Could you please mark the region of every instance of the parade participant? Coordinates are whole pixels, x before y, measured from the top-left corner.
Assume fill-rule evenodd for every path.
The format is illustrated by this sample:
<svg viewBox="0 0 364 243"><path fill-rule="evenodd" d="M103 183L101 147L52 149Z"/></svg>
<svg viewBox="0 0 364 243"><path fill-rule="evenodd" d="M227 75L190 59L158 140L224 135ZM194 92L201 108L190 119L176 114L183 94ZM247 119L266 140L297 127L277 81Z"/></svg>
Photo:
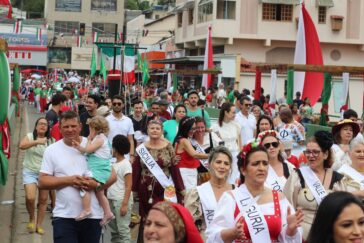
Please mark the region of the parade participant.
<svg viewBox="0 0 364 243"><path fill-rule="evenodd" d="M47 101L47 94L48 96L47 86L43 85L39 95L40 95L39 100L40 113L44 113L46 111Z"/></svg>
<svg viewBox="0 0 364 243"><path fill-rule="evenodd" d="M82 125L81 136L88 137L89 133L90 133L89 124L90 120L97 115L97 110L100 105L101 100L99 96L94 94L88 96L86 102L86 112L82 113L80 116L80 120Z"/></svg>
<svg viewBox="0 0 364 243"><path fill-rule="evenodd" d="M181 104L178 104L174 109L173 116L171 120L166 121L163 123L164 135L165 138L172 143L173 143L177 133L180 120L184 117L186 116L187 110L185 106Z"/></svg>
<svg viewBox="0 0 364 243"><path fill-rule="evenodd" d="M281 154L280 149L281 145L277 135L276 131L272 130L267 130L269 131L262 132L258 135L258 139L263 147L267 150L268 154L269 162L268 174L265 186L274 190L282 192L285 184L287 180L290 175L294 170L294 166L286 161Z"/></svg>
<svg viewBox="0 0 364 243"><path fill-rule="evenodd" d="M343 118L346 119L350 119L355 122L359 125L359 134L358 132L357 137L362 138L364 138L363 127L363 120L359 118L357 112L351 109L347 109L343 114Z"/></svg>
<svg viewBox="0 0 364 243"><path fill-rule="evenodd" d="M173 144L175 148L176 154L180 156L180 160L178 164L186 191L196 187L197 185L197 169L200 165L199 159L207 159L209 155L202 153L198 153L194 148L191 143L190 138L192 138L194 133L196 129L195 118L186 116L187 117L182 118L179 124L178 131L175 139Z"/></svg>
<svg viewBox="0 0 364 243"><path fill-rule="evenodd" d="M302 118L301 122L304 123L311 123L312 119L313 112L313 108L311 106L310 101L308 97L306 97L303 102L303 103L299 109Z"/></svg>
<svg viewBox="0 0 364 243"><path fill-rule="evenodd" d="M278 138L282 141L290 141L293 143L293 147L292 152L295 156L297 156L302 152L305 139L304 128L302 125L297 122L293 120L293 116L291 110L288 108L282 108L279 114L280 118L282 122L276 128L276 129L278 133Z"/></svg>
<svg viewBox="0 0 364 243"><path fill-rule="evenodd" d="M328 242L332 243L355 242L363 242L364 238L364 208L361 202L353 195L347 192L334 192L324 198L318 209L312 226L308 238L307 242L312 243L319 243Z"/></svg>
<svg viewBox="0 0 364 243"><path fill-rule="evenodd" d="M239 101L238 99L235 105L239 108L240 112L236 114L235 119L236 122L240 125L241 129L241 144L244 145L246 144L253 139L254 139L254 131L256 127L256 121L254 115L250 114L249 110L252 106L252 103L250 99L246 96L242 96Z"/></svg>
<svg viewBox="0 0 364 243"><path fill-rule="evenodd" d="M112 108L112 102L111 98L107 98L105 99L105 103L108 107L110 111Z"/></svg>
<svg viewBox="0 0 364 243"><path fill-rule="evenodd" d="M219 116L218 123L212 127L212 131L216 133L224 143L224 146L228 148L231 153L233 158L232 165L232 172L229 176L229 180L228 180L230 184L234 184L239 177L239 171L237 165L237 160L236 158L242 146L241 144L240 135L241 128L239 124L234 120L236 112L235 111L235 105L228 103L224 103L221 107Z"/></svg>
<svg viewBox="0 0 364 243"><path fill-rule="evenodd" d="M40 94L42 89L41 87L41 83L37 82L35 85L34 91L35 99L34 98L35 102L35 106L37 110L37 113L40 113Z"/></svg>
<svg viewBox="0 0 364 243"><path fill-rule="evenodd" d="M355 137L356 137L359 132L360 129L357 123L349 119L346 119L339 122L332 128L332 132L334 139L335 144L334 144L332 148L334 152L334 163L332 167L332 169L337 170L339 170L344 164L351 165L351 161L349 155L349 144L351 140Z"/></svg>
<svg viewBox="0 0 364 243"><path fill-rule="evenodd" d="M77 107L73 99L72 98L73 92L71 88L67 86L64 86L62 90L62 94L66 96L67 100L65 102L65 106L69 107L71 110L76 112L77 114L78 110L77 112Z"/></svg>
<svg viewBox="0 0 364 243"><path fill-rule="evenodd" d="M130 243L131 242L131 238L129 225L131 220L131 215L133 200L131 196L132 178L132 168L130 162L126 159L124 155L128 153L130 149L130 144L126 136L121 135L117 135L113 138L112 147L113 151L113 155L116 159L116 163L113 164L113 167L117 175L117 180L107 191L107 195L112 211L116 218L107 225L110 229L111 233L111 242L114 243L123 243L121 242Z"/></svg>
<svg viewBox="0 0 364 243"><path fill-rule="evenodd" d="M227 181L232 169L232 156L230 152L226 147L220 146L213 148L209 155L208 159L210 175L210 180L197 187L192 189L186 194L185 201L185 206L190 212L194 219L196 225L200 232L202 237L205 238L204 235L205 230L210 224L214 216L214 213L216 209L217 203L224 192L230 190L234 189L234 185L229 184Z"/></svg>
<svg viewBox="0 0 364 243"><path fill-rule="evenodd" d="M279 104L278 110L278 114L277 116L273 118L273 122L274 128L275 128L281 124L282 122L281 118L280 120L280 115L279 115L281 111L285 108L289 108L290 107L286 104L281 104L280 106Z"/></svg>
<svg viewBox="0 0 364 243"><path fill-rule="evenodd" d="M304 152L307 159L308 166L302 167L291 174L286 183L284 189L284 193L295 209L301 208L305 216L302 224L303 228L303 239L306 240L313 221L314 216L319 205L324 197L332 191L346 190L341 180L343 176L337 172L330 169L332 162L332 153L331 149L333 142L332 136L329 132L321 131L317 131L309 141Z"/></svg>
<svg viewBox="0 0 364 243"><path fill-rule="evenodd" d="M112 99L112 112L109 116L105 117L109 124L109 131L108 138L110 143L112 143L112 139L117 135L119 134L123 135L127 137L130 143L130 152L128 156L127 154L127 159L130 155L130 161L132 162L134 159L135 153L134 155L135 148L133 134L134 136L134 129L133 124L131 119L122 113L124 106L123 98L119 95L115 95Z"/></svg>
<svg viewBox="0 0 364 243"><path fill-rule="evenodd" d="M35 96L33 87L29 87L28 102L29 105L34 105L35 101Z"/></svg>
<svg viewBox="0 0 364 243"><path fill-rule="evenodd" d="M40 189L56 189L56 204L53 213L53 241L56 243L73 242L92 243L98 243L100 239L101 233L100 221L103 217L102 209L98 203L94 191L98 185L96 181L88 177L84 176L88 171L87 166L86 157L77 151L72 145L73 141L78 140L82 147L86 145L87 139L80 136L81 127L78 115L72 111L66 111L61 115L59 124L63 139L46 148L40 172L39 185ZM78 187L91 192L91 206L92 216L76 223L75 218L82 212L82 201ZM113 170L110 179L103 185L102 189L107 188L116 181L116 176Z"/></svg>
<svg viewBox="0 0 364 243"><path fill-rule="evenodd" d="M60 114L60 110L63 104L66 100L66 98L64 95L60 94L54 94L52 97L51 102L52 108L48 111L47 112L45 117L51 130L56 123L58 123L59 116Z"/></svg>
<svg viewBox="0 0 364 243"><path fill-rule="evenodd" d="M160 242L177 243L204 243L196 227L193 222L193 219L187 209L180 205L175 203L167 202L159 202L153 206L148 215L145 225L145 229L143 233L143 237L144 243Z"/></svg>
<svg viewBox="0 0 364 243"><path fill-rule="evenodd" d="M206 230L207 242L215 243L220 242L301 242L301 235L299 227L303 219L303 213L299 208L296 213L290 204L283 194L265 187L264 185L267 177L269 164L268 159L268 155L265 148L255 143L248 143L238 157L238 164L241 175L241 181L243 184L231 191L225 192L220 199L217 206L212 223Z"/></svg>
<svg viewBox="0 0 364 243"><path fill-rule="evenodd" d="M171 112L168 112L169 103L166 99L162 99L158 101L159 107L160 107L159 116L165 119L166 120L171 120L172 118L171 114L169 113Z"/></svg>
<svg viewBox="0 0 364 243"><path fill-rule="evenodd" d="M195 117L199 116L203 118L204 118L207 128L209 128L211 127L211 123L209 115L207 111L203 109L199 108L197 104L199 99L198 92L195 90L191 90L188 94L187 96L189 105L185 107L187 107L187 116L191 117Z"/></svg>
<svg viewBox="0 0 364 243"><path fill-rule="evenodd" d="M25 195L26 206L29 216L29 220L27 227L28 232L33 233L34 231L40 234L45 234L42 225L44 219L48 196L48 190L44 190L38 189L38 205L37 220L35 220L35 209L36 195L39 173L45 149L56 140L50 137L48 123L45 118L39 118L35 124L34 130L32 133L28 133L21 141L19 145L19 149L26 150L23 165L23 180Z"/></svg>
<svg viewBox="0 0 364 243"><path fill-rule="evenodd" d="M338 172L344 175L343 182L347 186L347 191L351 192L362 200L364 200L364 139L356 137L350 143L349 150L349 154L352 164L350 165L346 164L342 165Z"/></svg>
<svg viewBox="0 0 364 243"><path fill-rule="evenodd" d="M299 111L297 103L294 103L293 102L292 107L291 109L294 121L301 122L301 114L300 116Z"/></svg>
<svg viewBox="0 0 364 243"><path fill-rule="evenodd" d="M72 142L74 147L82 153L86 153L88 167L91 173L90 176L98 182L98 189L96 191L96 196L104 212L103 220L99 224L103 226L109 223L115 217L111 210L103 189L101 189L101 185L105 184L111 174L111 166L110 162L111 156L111 151L109 142L107 136L109 129L108 123L106 119L100 116L96 116L89 120L90 133L87 139L87 143L85 147L83 146L76 140ZM77 221L83 220L91 216L91 194L86 191L81 191L80 193L82 197L83 206L83 210L78 217L74 218Z"/></svg>
<svg viewBox="0 0 364 243"><path fill-rule="evenodd" d="M257 138L260 133L265 131L272 130L274 129L273 125L273 121L272 120L269 116L263 115L262 116L261 115L257 121L257 125L255 133L256 133L255 139L256 138Z"/></svg>
<svg viewBox="0 0 364 243"><path fill-rule="evenodd" d="M144 221L149 211L154 204L160 201L167 200L182 203L184 194L184 187L180 172L177 166L177 162L175 159L175 153L172 145L166 139L161 139L163 134L163 124L158 120L151 120L148 124L148 135L150 140L139 145L136 150L137 155L133 164L132 162L132 168L133 178L132 189L134 197L134 202L139 202L139 214L141 217L141 223L139 229L140 233L139 235L141 238Z"/></svg>
<svg viewBox="0 0 364 243"><path fill-rule="evenodd" d="M133 104L133 112L129 117L131 120L133 124L134 132L134 141L136 146L145 141L146 137L146 131L147 122L148 118L147 115L143 114L143 102L140 100L135 100Z"/></svg>
<svg viewBox="0 0 364 243"><path fill-rule="evenodd" d="M159 102L155 101L151 104L150 111L151 112L155 115L155 119L156 119L162 122L162 123L166 121L166 119L165 118L160 116L160 106Z"/></svg>
<svg viewBox="0 0 364 243"><path fill-rule="evenodd" d="M205 152L205 153L209 153L212 149L212 148L217 147L220 143L224 143L221 139L216 133L212 132L206 128L205 120L201 117L195 117L196 130L195 131L193 135L193 138ZM194 144L192 145L196 147Z"/></svg>
<svg viewBox="0 0 364 243"><path fill-rule="evenodd" d="M259 119L262 115L262 110L259 105L253 105L251 109L252 113L254 116L257 122Z"/></svg>

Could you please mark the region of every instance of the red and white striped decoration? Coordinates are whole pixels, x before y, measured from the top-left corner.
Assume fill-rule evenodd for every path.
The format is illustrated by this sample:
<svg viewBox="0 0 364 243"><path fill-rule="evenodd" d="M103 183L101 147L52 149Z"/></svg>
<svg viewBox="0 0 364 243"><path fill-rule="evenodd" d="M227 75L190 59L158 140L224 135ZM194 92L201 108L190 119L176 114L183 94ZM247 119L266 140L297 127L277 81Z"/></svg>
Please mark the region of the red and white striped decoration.
<svg viewBox="0 0 364 243"><path fill-rule="evenodd" d="M76 42L77 46L78 47L82 47L82 36L78 36L77 39L77 44Z"/></svg>
<svg viewBox="0 0 364 243"><path fill-rule="evenodd" d="M15 24L14 22L13 33L14 33L18 34L22 32L22 21L20 20L16 20Z"/></svg>
<svg viewBox="0 0 364 243"><path fill-rule="evenodd" d="M99 33L98 32L94 32L93 35L93 43L98 42L99 37Z"/></svg>

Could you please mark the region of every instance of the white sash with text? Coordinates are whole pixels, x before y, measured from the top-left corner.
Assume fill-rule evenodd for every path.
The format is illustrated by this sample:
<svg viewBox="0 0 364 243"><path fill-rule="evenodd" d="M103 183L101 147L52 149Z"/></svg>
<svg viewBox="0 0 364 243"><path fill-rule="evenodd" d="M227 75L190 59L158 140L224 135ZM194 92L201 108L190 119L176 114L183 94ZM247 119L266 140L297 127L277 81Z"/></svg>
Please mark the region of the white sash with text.
<svg viewBox="0 0 364 243"><path fill-rule="evenodd" d="M217 202L211 185L210 182L206 182L199 186L197 186L197 192L198 192L201 203L202 208L206 224L206 227L209 227L210 223L212 222L217 205Z"/></svg>
<svg viewBox="0 0 364 243"><path fill-rule="evenodd" d="M158 181L165 191L164 196L165 200L177 203L177 198L175 193L174 184L172 179L167 177L166 175L155 160L154 159L147 149L144 144L140 144L136 149L136 151L145 165Z"/></svg>
<svg viewBox="0 0 364 243"><path fill-rule="evenodd" d="M346 164L345 164L341 166L341 167L338 171L339 173L344 174L351 178L355 181L360 184L360 189L363 190L364 188L364 175L363 175L356 170L350 166Z"/></svg>
<svg viewBox="0 0 364 243"><path fill-rule="evenodd" d="M198 142L194 139L189 139L189 142L190 140L192 146L196 148L196 152L201 154L205 154L205 151L204 150ZM206 159L199 159L200 163L207 169L208 169L208 160Z"/></svg>
<svg viewBox="0 0 364 243"><path fill-rule="evenodd" d="M300 170L304 179L315 199L318 205L320 204L322 200L326 197L327 193L324 187L321 182L316 175L310 168L309 166L303 166L305 167L301 167Z"/></svg>
<svg viewBox="0 0 364 243"><path fill-rule="evenodd" d="M265 186L273 190L275 190L281 192L283 191L284 185L282 185L280 181L278 176L275 171L270 164L268 170L268 175L265 184Z"/></svg>
<svg viewBox="0 0 364 243"><path fill-rule="evenodd" d="M244 183L239 187L233 190L232 189L233 196L234 196L240 211L244 216L245 221L248 227L252 242L262 242L266 243L271 242L268 226L263 214L260 209L255 200L250 193Z"/></svg>

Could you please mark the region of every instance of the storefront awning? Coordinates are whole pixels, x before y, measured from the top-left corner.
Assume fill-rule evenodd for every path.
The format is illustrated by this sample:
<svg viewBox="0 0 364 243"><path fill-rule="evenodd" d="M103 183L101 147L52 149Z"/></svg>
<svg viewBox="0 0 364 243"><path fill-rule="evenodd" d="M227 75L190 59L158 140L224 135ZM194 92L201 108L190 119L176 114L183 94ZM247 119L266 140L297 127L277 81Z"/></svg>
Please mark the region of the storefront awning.
<svg viewBox="0 0 364 243"><path fill-rule="evenodd" d="M259 0L261 4L262 3L277 4L293 5L296 5L300 4L300 0Z"/></svg>
<svg viewBox="0 0 364 243"><path fill-rule="evenodd" d="M333 0L316 0L316 4L317 6L332 7L334 6Z"/></svg>

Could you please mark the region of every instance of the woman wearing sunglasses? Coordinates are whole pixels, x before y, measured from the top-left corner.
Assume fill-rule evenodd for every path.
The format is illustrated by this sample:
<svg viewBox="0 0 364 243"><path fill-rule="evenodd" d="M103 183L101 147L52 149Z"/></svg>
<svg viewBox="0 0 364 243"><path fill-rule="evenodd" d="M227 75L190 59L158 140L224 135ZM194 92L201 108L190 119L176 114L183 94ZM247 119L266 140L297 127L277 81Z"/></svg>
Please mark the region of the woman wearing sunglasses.
<svg viewBox="0 0 364 243"><path fill-rule="evenodd" d="M294 166L290 163L284 160L280 150L281 146L282 146L278 140L276 131L272 130L267 131L263 132L258 135L258 139L263 147L267 150L269 159L268 174L267 179L265 185L270 188L274 190L282 192L285 184L287 180L290 175L294 170Z"/></svg>
<svg viewBox="0 0 364 243"><path fill-rule="evenodd" d="M284 193L295 209L302 208L304 215L304 219L302 224L303 230L303 239L306 240L312 224L316 212L319 205L326 195L334 191L344 191L346 189L342 180L343 176L337 172L332 170L331 168L333 157L331 148L333 144L333 138L330 132L323 131L317 131L307 144L306 149L304 153L307 159L308 166L301 167L291 174L286 183L284 189Z"/></svg>

